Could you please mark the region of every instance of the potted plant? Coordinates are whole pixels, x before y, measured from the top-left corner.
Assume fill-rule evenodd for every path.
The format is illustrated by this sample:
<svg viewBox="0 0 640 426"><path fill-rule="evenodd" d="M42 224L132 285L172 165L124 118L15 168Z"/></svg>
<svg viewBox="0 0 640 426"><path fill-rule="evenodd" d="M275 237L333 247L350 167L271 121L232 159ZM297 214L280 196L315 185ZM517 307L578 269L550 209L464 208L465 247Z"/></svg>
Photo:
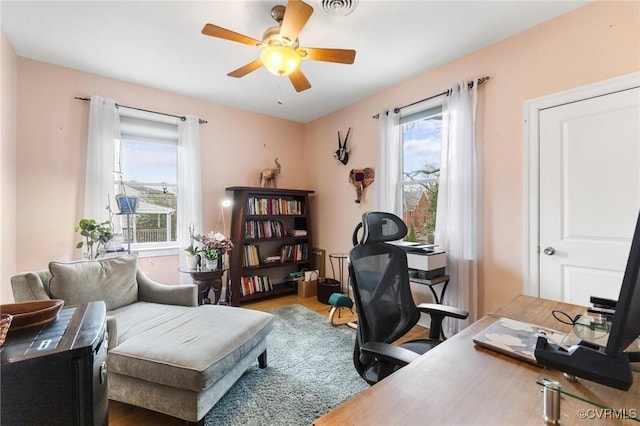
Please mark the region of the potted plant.
<svg viewBox="0 0 640 426"><path fill-rule="evenodd" d="M81 249L85 246L85 251L87 259L95 259L106 252L106 245L113 237L111 221L105 221L101 223L97 223L95 219L81 219L75 227L75 231L80 233L84 240L77 243L76 248Z"/></svg>
<svg viewBox="0 0 640 426"><path fill-rule="evenodd" d="M207 260L207 267L210 269L218 270L223 268L222 256L227 253L231 252L234 247L232 241L228 239L220 232L210 232L207 236L203 236L201 240L202 244L202 250L201 248L202 256Z"/></svg>
<svg viewBox="0 0 640 426"><path fill-rule="evenodd" d="M138 196L131 196L126 194L126 189L125 187L123 173L120 171L115 171L113 172L119 176L120 193L115 196L116 201L121 214L135 214L137 210L138 202Z"/></svg>
<svg viewBox="0 0 640 426"><path fill-rule="evenodd" d="M189 225L190 243L185 249L186 262L189 269L196 269L199 265L200 261L200 257L199 252L201 251L200 247L196 247L196 241L201 241L201 237L199 234L195 234L195 223L192 223Z"/></svg>

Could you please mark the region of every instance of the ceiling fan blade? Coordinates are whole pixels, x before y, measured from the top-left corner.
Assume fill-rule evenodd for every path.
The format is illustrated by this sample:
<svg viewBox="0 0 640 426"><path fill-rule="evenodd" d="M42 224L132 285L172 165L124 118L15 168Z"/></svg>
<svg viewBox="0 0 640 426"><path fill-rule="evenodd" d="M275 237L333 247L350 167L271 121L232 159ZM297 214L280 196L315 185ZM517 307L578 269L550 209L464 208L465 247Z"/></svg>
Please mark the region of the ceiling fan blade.
<svg viewBox="0 0 640 426"><path fill-rule="evenodd" d="M263 43L258 40L230 30L211 24L206 24L202 30L202 34L210 36L228 40L254 46L258 46Z"/></svg>
<svg viewBox="0 0 640 426"><path fill-rule="evenodd" d="M303 57L310 60L330 62L349 64L353 64L355 59L356 51L348 49L313 48L305 47L300 49L307 53L305 57L303 54Z"/></svg>
<svg viewBox="0 0 640 426"><path fill-rule="evenodd" d="M311 85L299 67L294 72L289 75L289 78L294 87L297 93L311 88Z"/></svg>
<svg viewBox="0 0 640 426"><path fill-rule="evenodd" d="M293 42L297 39L300 32L310 17L313 12L313 8L309 5L299 0L289 0L286 9L284 17L281 25L280 34L281 36L286 38Z"/></svg>
<svg viewBox="0 0 640 426"><path fill-rule="evenodd" d="M259 58L231 72L227 74L227 76L239 78L242 77L259 68L263 65L262 61Z"/></svg>

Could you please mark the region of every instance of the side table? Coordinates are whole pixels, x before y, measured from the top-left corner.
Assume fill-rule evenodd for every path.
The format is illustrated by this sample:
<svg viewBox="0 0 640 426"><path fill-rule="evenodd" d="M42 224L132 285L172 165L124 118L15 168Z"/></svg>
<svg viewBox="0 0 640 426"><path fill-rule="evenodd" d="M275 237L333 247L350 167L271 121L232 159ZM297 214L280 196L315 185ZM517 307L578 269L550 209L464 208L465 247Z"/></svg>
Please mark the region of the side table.
<svg viewBox="0 0 640 426"><path fill-rule="evenodd" d="M423 279L412 277L410 278L410 282L423 285L427 285L431 291L437 304L442 304L443 300L449 281L449 275L441 275L428 279ZM439 296L438 296L433 287L439 284L444 284Z"/></svg>
<svg viewBox="0 0 640 426"><path fill-rule="evenodd" d="M222 288L222 282L223 274L229 269L227 268L212 270L205 267L198 269L189 269L180 267L178 272L190 274L194 282L198 287L198 303L199 305L212 303L208 296L209 291L212 290L214 294L213 304L221 303L220 299Z"/></svg>
<svg viewBox="0 0 640 426"><path fill-rule="evenodd" d="M343 281L344 277L343 273L344 263L348 256L346 253L331 253L329 255L332 272L334 280L338 280L335 269L334 264L334 260L338 261L337 262L338 272L339 276L340 288L341 293L345 293L344 289L345 287ZM347 288L346 294L349 295L349 287L347 283L346 290ZM347 278L348 280L348 273Z"/></svg>
<svg viewBox="0 0 640 426"><path fill-rule="evenodd" d="M0 386L2 391L0 395L0 424L5 425L48 425L52 426L81 425L108 426L107 374L106 311L105 303L100 300L86 304L62 307L54 321L16 330L10 329L5 342L0 351Z"/></svg>

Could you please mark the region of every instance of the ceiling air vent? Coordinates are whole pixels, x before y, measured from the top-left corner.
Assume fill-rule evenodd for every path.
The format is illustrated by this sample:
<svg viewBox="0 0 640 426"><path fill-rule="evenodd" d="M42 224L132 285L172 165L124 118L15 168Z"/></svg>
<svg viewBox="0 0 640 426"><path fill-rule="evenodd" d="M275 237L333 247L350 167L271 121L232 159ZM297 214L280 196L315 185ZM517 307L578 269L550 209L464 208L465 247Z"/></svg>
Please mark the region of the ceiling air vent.
<svg viewBox="0 0 640 426"><path fill-rule="evenodd" d="M331 15L346 16L352 13L356 8L358 4L359 0L322 0L322 4L323 10L327 13Z"/></svg>

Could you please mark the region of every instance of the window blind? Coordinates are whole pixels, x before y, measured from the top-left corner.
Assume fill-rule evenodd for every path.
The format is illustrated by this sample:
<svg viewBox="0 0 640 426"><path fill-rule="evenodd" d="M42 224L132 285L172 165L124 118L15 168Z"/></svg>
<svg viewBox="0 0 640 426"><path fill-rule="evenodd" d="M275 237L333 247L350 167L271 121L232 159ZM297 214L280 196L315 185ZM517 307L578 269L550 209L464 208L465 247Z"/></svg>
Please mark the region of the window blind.
<svg viewBox="0 0 640 426"><path fill-rule="evenodd" d="M178 145L178 131L177 118L164 116L156 114L125 109L120 107L120 129L121 139L145 142L164 143Z"/></svg>

